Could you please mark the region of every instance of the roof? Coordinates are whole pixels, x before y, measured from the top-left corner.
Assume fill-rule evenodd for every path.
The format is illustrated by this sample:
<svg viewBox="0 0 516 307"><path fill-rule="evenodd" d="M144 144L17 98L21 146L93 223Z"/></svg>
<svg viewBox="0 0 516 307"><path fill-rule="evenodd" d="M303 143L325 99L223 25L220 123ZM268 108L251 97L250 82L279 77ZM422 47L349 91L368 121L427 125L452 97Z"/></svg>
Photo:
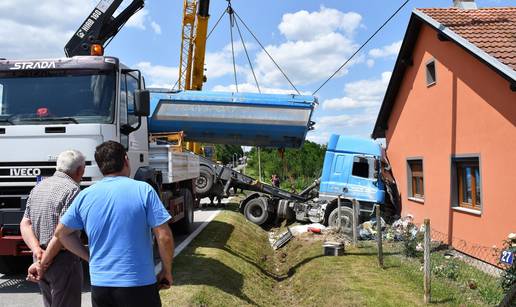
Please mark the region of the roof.
<svg viewBox="0 0 516 307"><path fill-rule="evenodd" d="M417 9L413 11L383 102L372 134L373 138L384 138L388 120L392 109L406 69L412 65L412 55L422 24L430 26L438 32L440 40L448 40L454 42L478 59L493 69L509 82L512 90L516 91L516 7L499 8L464 9L454 8L439 8Z"/></svg>
<svg viewBox="0 0 516 307"><path fill-rule="evenodd" d="M516 7L506 8L493 8L471 9L469 10L453 8L437 9L431 8L418 10L440 23L478 47L504 64L516 71Z"/></svg>

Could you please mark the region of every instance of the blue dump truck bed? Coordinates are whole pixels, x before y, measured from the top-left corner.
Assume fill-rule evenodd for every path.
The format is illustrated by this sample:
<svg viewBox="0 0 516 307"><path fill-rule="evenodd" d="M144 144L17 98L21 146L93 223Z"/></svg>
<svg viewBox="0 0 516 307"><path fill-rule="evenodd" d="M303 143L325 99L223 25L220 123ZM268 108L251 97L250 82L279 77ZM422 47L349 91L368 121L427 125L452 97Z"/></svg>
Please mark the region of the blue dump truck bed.
<svg viewBox="0 0 516 307"><path fill-rule="evenodd" d="M307 133L312 127L311 116L318 99L312 96L243 93L210 92L204 91L190 91L168 92L151 89L151 115L149 119L149 129L151 133L185 131L185 140L219 144L234 144L251 146L274 147L300 147L303 143Z"/></svg>

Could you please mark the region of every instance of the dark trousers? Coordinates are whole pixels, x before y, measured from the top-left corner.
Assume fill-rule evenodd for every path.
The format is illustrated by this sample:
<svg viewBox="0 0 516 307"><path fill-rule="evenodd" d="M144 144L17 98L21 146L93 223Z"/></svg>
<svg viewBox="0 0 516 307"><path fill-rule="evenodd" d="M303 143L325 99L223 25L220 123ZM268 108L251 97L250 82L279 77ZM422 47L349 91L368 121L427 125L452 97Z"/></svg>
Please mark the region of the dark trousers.
<svg viewBox="0 0 516 307"><path fill-rule="evenodd" d="M149 307L161 307L161 302L157 286L157 284L151 284L151 285L135 287L115 287L91 286L92 307L138 307L142 306Z"/></svg>
<svg viewBox="0 0 516 307"><path fill-rule="evenodd" d="M81 307L81 294L83 278L83 272L80 258L67 251L62 251L57 254L52 263L39 282L39 284L42 294L45 307L71 307Z"/></svg>

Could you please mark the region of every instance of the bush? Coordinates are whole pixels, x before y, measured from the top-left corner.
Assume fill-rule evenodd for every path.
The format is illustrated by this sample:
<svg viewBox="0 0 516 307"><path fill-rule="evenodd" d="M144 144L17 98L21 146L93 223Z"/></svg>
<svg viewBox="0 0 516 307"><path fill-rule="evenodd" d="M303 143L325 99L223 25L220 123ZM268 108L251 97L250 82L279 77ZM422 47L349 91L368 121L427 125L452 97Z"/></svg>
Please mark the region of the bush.
<svg viewBox="0 0 516 307"><path fill-rule="evenodd" d="M501 275L501 285L506 294L510 289L516 282L516 261L510 266L504 263L500 262L499 264L504 268L504 270ZM504 241L504 250L511 251L514 255L516 252L516 234L511 233L508 238L508 239Z"/></svg>
<svg viewBox="0 0 516 307"><path fill-rule="evenodd" d="M403 254L407 257L416 257L418 253L417 247L419 245L417 244L422 242L421 237L418 233L417 228L418 227L413 224L409 224L403 231L402 237L403 243Z"/></svg>
<svg viewBox="0 0 516 307"><path fill-rule="evenodd" d="M455 281L458 279L459 275L459 265L453 261L449 261L445 263L434 267L433 266L432 272L437 276L444 277Z"/></svg>

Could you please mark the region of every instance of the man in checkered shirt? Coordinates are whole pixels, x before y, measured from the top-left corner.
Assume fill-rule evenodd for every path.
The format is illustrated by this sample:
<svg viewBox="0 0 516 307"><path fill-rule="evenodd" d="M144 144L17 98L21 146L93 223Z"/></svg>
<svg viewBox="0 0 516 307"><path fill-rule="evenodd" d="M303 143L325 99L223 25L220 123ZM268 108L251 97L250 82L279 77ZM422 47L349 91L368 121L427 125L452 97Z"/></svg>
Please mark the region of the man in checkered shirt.
<svg viewBox="0 0 516 307"><path fill-rule="evenodd" d="M45 306L81 306L82 270L80 258L70 252L63 249L62 245L54 235L55 230L61 217L69 207L75 197L80 191L79 183L84 173L85 161L83 154L75 150L63 151L58 157L56 171L53 176L43 180L33 188L27 201L26 208L20 227L23 239L32 251L36 262L29 269L29 278L38 279ZM46 259L50 260L50 265L40 265L44 252Z"/></svg>

